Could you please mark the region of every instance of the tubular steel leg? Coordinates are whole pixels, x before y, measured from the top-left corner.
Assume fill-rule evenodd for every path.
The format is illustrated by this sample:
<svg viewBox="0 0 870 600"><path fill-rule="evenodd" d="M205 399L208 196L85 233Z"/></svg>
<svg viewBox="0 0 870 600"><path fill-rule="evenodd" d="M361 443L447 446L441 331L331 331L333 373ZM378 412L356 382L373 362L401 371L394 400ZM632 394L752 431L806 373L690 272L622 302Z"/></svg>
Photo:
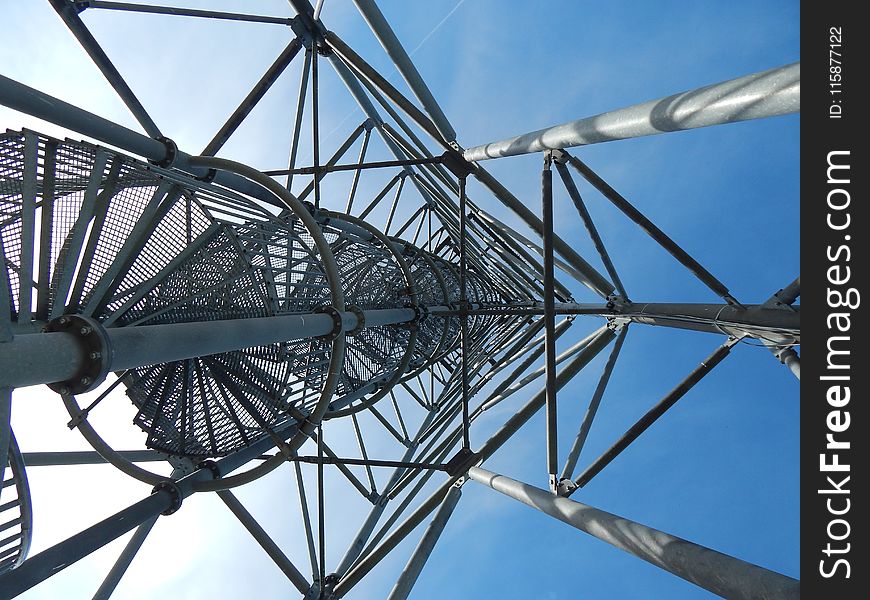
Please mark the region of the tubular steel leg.
<svg viewBox="0 0 870 600"><path fill-rule="evenodd" d="M597 115L541 130L471 148L463 153L467 161L476 161L617 140L793 113L800 111L800 62L780 67Z"/></svg>
<svg viewBox="0 0 870 600"><path fill-rule="evenodd" d="M106 600L111 596L133 559L156 522L158 516L154 516L142 524L138 527L93 597L93 600Z"/></svg>
<svg viewBox="0 0 870 600"><path fill-rule="evenodd" d="M720 596L737 600L795 600L799 599L800 581L618 516L566 498L556 497L543 490L473 466L469 471L470 478L631 554Z"/></svg>
<svg viewBox="0 0 870 600"><path fill-rule="evenodd" d="M305 593L310 588L310 584L265 531L235 496L228 490L220 490L217 494L280 569L300 592Z"/></svg>
<svg viewBox="0 0 870 600"><path fill-rule="evenodd" d="M639 420L609 449L591 464L575 481L577 487L583 487L587 483L645 431L729 354L732 346L740 340L731 339L717 349L697 367L677 386Z"/></svg>
<svg viewBox="0 0 870 600"><path fill-rule="evenodd" d="M435 516L430 523L418 545L398 579L387 600L406 600L410 593L456 506L461 496L461 488L454 486L449 490Z"/></svg>
<svg viewBox="0 0 870 600"><path fill-rule="evenodd" d="M354 0L359 10L407 83L426 111L445 140L453 142L456 138L456 134L449 122L410 58L376 4L373 0Z"/></svg>

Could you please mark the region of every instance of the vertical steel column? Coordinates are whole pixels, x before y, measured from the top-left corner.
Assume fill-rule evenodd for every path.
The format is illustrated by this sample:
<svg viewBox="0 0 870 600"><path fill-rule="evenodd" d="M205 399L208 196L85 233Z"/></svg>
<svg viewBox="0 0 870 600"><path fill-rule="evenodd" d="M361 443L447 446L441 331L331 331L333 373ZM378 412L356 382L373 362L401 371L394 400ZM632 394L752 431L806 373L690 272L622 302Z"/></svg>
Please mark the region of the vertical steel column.
<svg viewBox="0 0 870 600"><path fill-rule="evenodd" d="M546 397L546 421L547 467L550 489L555 493L557 489L558 455L558 447L556 389L556 349L555 326L554 269L553 231L554 225L552 188L551 153L547 152L544 156L544 167L542 173L542 215L544 254L544 293L545 351L546 379L545 383Z"/></svg>
<svg viewBox="0 0 870 600"><path fill-rule="evenodd" d="M467 299L466 258L466 178L462 176L459 180L460 194L459 200L460 224L460 265L459 269L460 291L460 316L461 338L461 373L462 397L463 449L470 449L469 421L468 398L469 391L467 358L468 350L468 312L469 308Z"/></svg>
<svg viewBox="0 0 870 600"><path fill-rule="evenodd" d="M449 490L435 516L427 528L419 543L389 595L388 600L406 600L440 537L461 496L461 488L454 486Z"/></svg>
<svg viewBox="0 0 870 600"><path fill-rule="evenodd" d="M318 66L318 51L316 42L312 42L311 54L312 116L312 125L313 161L314 173L313 177L314 193L314 204L316 209L320 209L320 176L319 169L320 165L319 120L319 89Z"/></svg>
<svg viewBox="0 0 870 600"><path fill-rule="evenodd" d="M800 581L772 571L587 505L565 498L553 496L546 491L473 466L469 471L470 478L631 554L722 597L737 600L795 600L799 598Z"/></svg>
<svg viewBox="0 0 870 600"><path fill-rule="evenodd" d="M159 516L155 516L143 523L138 527L93 597L93 600L107 600L112 594L140 548L156 522Z"/></svg>

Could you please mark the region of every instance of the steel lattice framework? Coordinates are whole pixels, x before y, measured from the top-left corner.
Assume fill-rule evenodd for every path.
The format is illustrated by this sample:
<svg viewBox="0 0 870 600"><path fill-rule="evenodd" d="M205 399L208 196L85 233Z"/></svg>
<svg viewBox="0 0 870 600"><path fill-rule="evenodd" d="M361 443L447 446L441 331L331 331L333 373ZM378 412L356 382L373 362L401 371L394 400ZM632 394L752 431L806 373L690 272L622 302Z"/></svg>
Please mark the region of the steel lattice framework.
<svg viewBox="0 0 870 600"><path fill-rule="evenodd" d="M286 18L103 1L48 0L144 130L139 133L0 75L0 103L96 141L60 140L25 129L0 135L0 455L5 456L0 514L0 597L14 597L132 529L135 533L94 597L109 597L160 514L172 514L193 493L217 493L305 598L342 598L430 514L436 513L389 598L407 597L469 480L482 483L724 597L797 598L799 581L570 499L715 367L741 340L756 340L799 376L799 279L759 304L741 303L721 281L566 148L797 112L801 85L798 63L466 150L374 1L354 1L417 99L410 100L319 19L322 2L290 0L297 16ZM285 49L202 151L190 155L159 129L87 27L81 14L103 9L285 25L292 34ZM576 465L631 323L715 333L726 337L713 353L578 475ZM28 559L32 520L25 465L104 462L155 488L144 500ZM723 300L717 304L649 303L630 299L574 180L579 175ZM265 172L215 156L296 56L305 53L288 168ZM289 462L297 476L312 573L306 578L229 490L269 474ZM94 452L21 456L9 423L13 388L49 384ZM326 565L323 470L332 466L373 506L339 565ZM540 489L481 468L539 410L545 409L548 489ZM323 161L318 116L318 69L331 65L365 115L332 156ZM613 347L572 447L560 468L557 440L557 392L612 342ZM483 160L530 152L543 155L540 211L529 209L484 169ZM135 424L147 434L146 449L117 451L88 420L102 402L113 402L121 389L133 401ZM555 169L606 271L600 272L554 232L552 173ZM483 413L543 376L545 384L484 443L473 445L469 428ZM475 178L540 236L540 244L518 233L467 196L467 179ZM360 456L339 456L326 442L333 419L351 423ZM559 356L555 342L580 315L596 317L602 325ZM305 499L299 463L317 465L317 523L314 527ZM312 165L298 167L306 101L311 100ZM326 198L320 187L331 173L352 173L343 199ZM374 435L394 439L396 453L387 460L368 456ZM557 269L599 298L596 302L576 302ZM170 462L171 476L141 466L149 461ZM377 181L380 191L365 199L359 191L364 181ZM368 160L378 139L391 159ZM380 466L393 470L380 488L372 472ZM441 481L425 500L420 495L436 474ZM360 425L364 414L375 418L378 433ZM344 157L359 142L356 161ZM544 366L528 372L543 355Z"/></svg>

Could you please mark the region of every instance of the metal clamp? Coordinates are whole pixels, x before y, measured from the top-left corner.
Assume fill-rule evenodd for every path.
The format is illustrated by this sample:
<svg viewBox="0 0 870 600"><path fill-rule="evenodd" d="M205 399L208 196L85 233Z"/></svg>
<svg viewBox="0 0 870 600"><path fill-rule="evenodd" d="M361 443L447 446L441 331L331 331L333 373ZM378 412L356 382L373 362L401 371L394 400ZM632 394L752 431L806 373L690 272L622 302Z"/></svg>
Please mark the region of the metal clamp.
<svg viewBox="0 0 870 600"><path fill-rule="evenodd" d="M330 305L326 305L318 308L314 311L316 313L327 314L333 319L333 327L332 331L319 337L319 338L327 341L331 341L335 339L339 336L343 329L342 316L340 312Z"/></svg>
<svg viewBox="0 0 870 600"><path fill-rule="evenodd" d="M105 379L110 369L113 352L110 339L102 326L94 319L75 314L61 316L51 321L43 328L43 332L49 333L62 332L74 335L84 355L84 360L79 370L73 377L66 381L48 384L49 388L60 394L81 394L97 388Z"/></svg>
<svg viewBox="0 0 870 600"><path fill-rule="evenodd" d="M165 136L161 136L155 139L164 145L165 149L165 155L160 161L149 160L150 163L159 167L168 169L174 166L179 154L178 145L171 139Z"/></svg>
<svg viewBox="0 0 870 600"><path fill-rule="evenodd" d="M179 488L174 481L164 480L155 485L151 494L163 491L168 493L171 498L171 505L164 511L161 514L168 516L176 512L182 506L183 497Z"/></svg>

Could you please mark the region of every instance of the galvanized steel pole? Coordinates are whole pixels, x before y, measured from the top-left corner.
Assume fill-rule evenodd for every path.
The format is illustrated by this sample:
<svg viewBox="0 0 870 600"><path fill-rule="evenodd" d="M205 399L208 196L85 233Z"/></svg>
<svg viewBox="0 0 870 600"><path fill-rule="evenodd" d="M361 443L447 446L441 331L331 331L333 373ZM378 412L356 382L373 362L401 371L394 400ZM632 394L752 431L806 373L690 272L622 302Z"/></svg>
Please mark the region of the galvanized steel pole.
<svg viewBox="0 0 870 600"><path fill-rule="evenodd" d="M467 149L463 154L467 161L474 161L553 150L722 124L800 112L800 64L799 62L620 109Z"/></svg>
<svg viewBox="0 0 870 600"><path fill-rule="evenodd" d="M800 595L800 581L624 518L566 498L555 496L546 491L480 468L471 467L468 474L470 478L631 554L720 596L737 600L797 600Z"/></svg>

